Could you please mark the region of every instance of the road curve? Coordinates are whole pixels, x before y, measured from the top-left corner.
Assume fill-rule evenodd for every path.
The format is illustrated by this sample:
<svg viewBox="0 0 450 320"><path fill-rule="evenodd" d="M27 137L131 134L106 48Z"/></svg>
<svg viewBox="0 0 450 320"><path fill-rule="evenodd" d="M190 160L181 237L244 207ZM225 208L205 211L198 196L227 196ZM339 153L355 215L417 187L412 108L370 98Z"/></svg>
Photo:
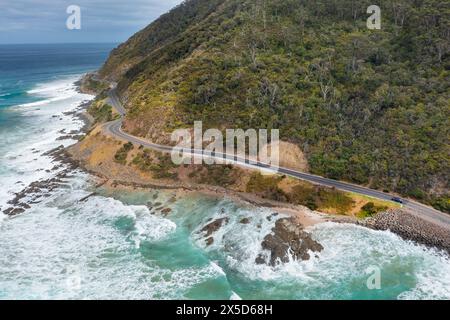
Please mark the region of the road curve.
<svg viewBox="0 0 450 320"><path fill-rule="evenodd" d="M208 157L221 160L225 159L237 165L241 165L257 169L262 169L279 173L316 184L334 188L343 191L351 192L387 201L391 201L394 195L371 189L353 184L306 173L295 171L284 167L273 168L263 163L250 162L246 159L231 155L218 153L206 153L202 150L190 149L181 149L152 143L142 138L136 137L124 132L121 130L123 118L126 112L117 94L115 86L110 91L108 95L110 104L116 109L121 116L120 119L110 122L105 125L105 130L111 135L132 143L143 146L150 149L167 152L180 151L197 156ZM406 208L413 214L425 219L431 222L435 222L450 228L450 216L433 208L417 202L406 199L402 199Z"/></svg>

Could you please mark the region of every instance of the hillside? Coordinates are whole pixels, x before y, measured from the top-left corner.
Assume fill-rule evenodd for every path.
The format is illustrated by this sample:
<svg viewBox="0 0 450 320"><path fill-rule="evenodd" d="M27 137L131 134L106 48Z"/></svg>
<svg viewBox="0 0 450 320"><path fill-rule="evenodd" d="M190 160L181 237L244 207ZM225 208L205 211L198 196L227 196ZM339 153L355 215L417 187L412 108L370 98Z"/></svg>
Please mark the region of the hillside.
<svg viewBox="0 0 450 320"><path fill-rule="evenodd" d="M304 1L300 0L189 0L167 13L114 50L100 72L101 77L119 82L118 88L128 110L124 130L157 141L167 141L173 129L192 126L194 121L202 120L205 127L234 128L279 128L283 140L297 144L306 155L311 172L332 178L345 180L384 190L395 191L431 204L444 211L450 212L450 2L434 0L394 1L389 0L377 1L382 10L382 30L367 30L366 25L366 10L372 1L341 0Z"/></svg>

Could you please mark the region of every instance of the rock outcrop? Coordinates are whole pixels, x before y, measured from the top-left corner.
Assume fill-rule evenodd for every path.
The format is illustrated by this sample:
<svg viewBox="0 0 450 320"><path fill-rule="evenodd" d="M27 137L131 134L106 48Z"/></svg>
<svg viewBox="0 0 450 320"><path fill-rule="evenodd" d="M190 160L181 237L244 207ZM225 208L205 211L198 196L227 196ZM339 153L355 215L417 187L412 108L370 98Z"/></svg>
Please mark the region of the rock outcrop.
<svg viewBox="0 0 450 320"><path fill-rule="evenodd" d="M290 257L291 257L297 260L310 260L310 252L319 252L323 250L322 245L312 239L310 234L304 231L302 226L298 224L291 218L284 218L277 221L272 233L266 236L262 244L262 248L269 251L270 255L268 261L262 254L257 257L255 262L258 264L267 264L274 266L280 262L284 263L289 262Z"/></svg>
<svg viewBox="0 0 450 320"><path fill-rule="evenodd" d="M203 232L204 232L206 237L208 237L210 236L221 228L223 225L228 223L229 222L229 218L222 218L215 220L207 225L200 231Z"/></svg>

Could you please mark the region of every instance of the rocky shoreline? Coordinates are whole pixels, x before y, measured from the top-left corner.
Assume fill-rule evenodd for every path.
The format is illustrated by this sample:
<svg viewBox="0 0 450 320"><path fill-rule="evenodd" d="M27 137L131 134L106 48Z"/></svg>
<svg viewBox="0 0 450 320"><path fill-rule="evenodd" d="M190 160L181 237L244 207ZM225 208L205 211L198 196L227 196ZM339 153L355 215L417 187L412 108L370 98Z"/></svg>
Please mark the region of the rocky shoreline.
<svg viewBox="0 0 450 320"><path fill-rule="evenodd" d="M434 247L444 251L450 254L450 231L446 228L430 222L421 218L414 214L403 209L397 210L390 210L379 214L375 217L368 219L360 224L364 226L376 230L380 230L384 231L388 230L398 235L404 239L408 240L430 247Z"/></svg>
<svg viewBox="0 0 450 320"><path fill-rule="evenodd" d="M17 215L23 213L26 209L30 209L31 205L39 203L50 196L50 192L61 186L64 182L63 179L68 178L70 174L74 170L79 168L79 163L70 157L62 145L43 154L43 156L48 156L52 158L55 165L52 169L47 169L48 173L52 171L56 172L54 177L47 179L33 182L21 191L15 194L14 198L6 203L10 206L2 212L9 216Z"/></svg>
<svg viewBox="0 0 450 320"><path fill-rule="evenodd" d="M279 264L287 263L291 260L305 261L310 259L312 253L318 253L323 250L323 246L312 238L310 234L304 230L303 226L296 222L294 218L279 218L279 213L273 213L268 219L272 220L278 218L271 232L265 236L261 244L261 248L265 250L256 257L255 263L260 265L265 264L271 266L275 266ZM199 232L203 239L207 247L211 246L214 242L214 234L230 222L230 217L224 217L214 220L210 220ZM249 218L245 218L240 221L241 224L250 224Z"/></svg>
<svg viewBox="0 0 450 320"><path fill-rule="evenodd" d="M23 213L33 205L41 202L50 196L50 192L61 186L64 182L63 179L68 178L73 171L80 168L79 162L72 158L63 145L61 145L40 155L51 158L54 165L51 169L44 170L49 173L53 172L56 174L52 177L47 179L35 181L31 183L22 190L14 194L14 198L7 202L8 207L2 211L5 215L14 216ZM64 115L74 117L74 119L82 120L84 124L81 129L68 132L64 129L58 132L62 135L56 139L56 141L69 140L79 140L87 134L93 123L91 118L85 111L91 102L87 101L82 103L75 110L63 113ZM35 150L34 153L39 153L39 150ZM52 117L58 117L57 115Z"/></svg>
<svg viewBox="0 0 450 320"><path fill-rule="evenodd" d="M7 203L11 206L2 212L11 216L22 213L35 203L39 203L49 196L50 192L62 184L64 179L74 170L79 168L95 176L100 177L107 186L113 188L117 187L151 189L181 190L189 192L199 192L230 197L252 205L280 209L290 210L291 218L278 220L271 234L267 235L262 244L263 248L270 252L270 257L258 257L255 262L275 265L278 261L287 262L289 258L288 251L290 252L290 257L300 260L309 260L311 252L319 252L323 249L321 245L313 240L304 228L310 225L327 221L342 223L352 223L376 230L389 230L405 239L431 247L436 247L450 254L450 232L444 228L424 220L404 210L392 210L379 214L375 217L362 221L349 217L314 214L313 218L307 213L303 213L302 219L295 215L299 208L293 208L292 205L261 199L251 194L239 194L221 187L205 186L193 186L176 183L172 185L115 180L105 176L99 172L86 168L82 162L62 146L60 146L42 155L53 157L55 164L51 171L55 171L56 175L50 179L34 182L20 192L16 193L14 198ZM57 140L72 139L79 139L87 134L92 127L93 119L85 111L90 102L85 102L69 114L84 121L85 124L81 130L68 132L61 131L62 136ZM213 239L210 235L227 222L226 219L221 221L214 221L203 230L209 235L205 240L208 245L212 245ZM157 207L153 214L159 213L166 216L170 213L170 209ZM305 223L303 219L312 219Z"/></svg>

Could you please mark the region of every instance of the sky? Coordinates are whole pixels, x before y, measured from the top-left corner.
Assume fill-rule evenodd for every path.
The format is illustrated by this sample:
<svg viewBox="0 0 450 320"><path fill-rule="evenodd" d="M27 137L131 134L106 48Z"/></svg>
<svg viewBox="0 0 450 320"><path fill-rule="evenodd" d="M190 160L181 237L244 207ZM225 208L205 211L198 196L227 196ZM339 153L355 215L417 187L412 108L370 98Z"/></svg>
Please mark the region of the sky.
<svg viewBox="0 0 450 320"><path fill-rule="evenodd" d="M180 0L57 0L0 0L0 44L45 43L97 43L101 42L110 43L123 42L136 32L140 30L164 13L183 1ZM66 22L71 14L66 13L67 8L72 5L80 7L81 19L81 29L68 30Z"/></svg>

